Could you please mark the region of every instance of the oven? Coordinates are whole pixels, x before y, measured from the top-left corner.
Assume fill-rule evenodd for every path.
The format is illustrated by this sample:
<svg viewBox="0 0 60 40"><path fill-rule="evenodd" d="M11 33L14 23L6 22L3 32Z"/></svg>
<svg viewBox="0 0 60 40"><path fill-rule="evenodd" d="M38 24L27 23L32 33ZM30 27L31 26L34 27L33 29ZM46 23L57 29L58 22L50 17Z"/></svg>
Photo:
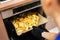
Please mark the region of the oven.
<svg viewBox="0 0 60 40"><path fill-rule="evenodd" d="M45 40L47 39L43 38L39 32L40 29L44 29L40 31L44 32L42 31L48 31L45 29L45 25L46 23L43 24L38 26L39 27L34 28L33 26L33 29L19 36L16 34L16 31L12 23L11 22L13 19L13 17L17 17L21 14L23 13L27 14L29 12L35 12L39 13L43 16L46 17L46 16L43 11L42 8L40 1L41 0L34 0L34 1L28 4L22 5L24 6L19 6L6 10L2 12L1 12L5 26L9 39L10 40ZM36 36L36 34L37 34L37 35Z"/></svg>

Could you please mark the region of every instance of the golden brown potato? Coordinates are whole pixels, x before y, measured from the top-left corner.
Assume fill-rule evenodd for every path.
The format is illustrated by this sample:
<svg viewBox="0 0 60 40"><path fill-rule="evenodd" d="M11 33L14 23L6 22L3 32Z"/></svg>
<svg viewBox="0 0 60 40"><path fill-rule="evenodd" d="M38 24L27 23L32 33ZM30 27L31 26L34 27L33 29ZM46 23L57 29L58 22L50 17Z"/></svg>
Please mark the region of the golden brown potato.
<svg viewBox="0 0 60 40"><path fill-rule="evenodd" d="M17 20L17 17L15 21L14 19L12 22L15 28L17 35L21 35L23 33L28 31L32 29L32 26L38 26L39 20L40 17L37 15L36 16L37 13L36 12L32 13L34 12L30 12L24 15L24 13L19 15L20 16Z"/></svg>

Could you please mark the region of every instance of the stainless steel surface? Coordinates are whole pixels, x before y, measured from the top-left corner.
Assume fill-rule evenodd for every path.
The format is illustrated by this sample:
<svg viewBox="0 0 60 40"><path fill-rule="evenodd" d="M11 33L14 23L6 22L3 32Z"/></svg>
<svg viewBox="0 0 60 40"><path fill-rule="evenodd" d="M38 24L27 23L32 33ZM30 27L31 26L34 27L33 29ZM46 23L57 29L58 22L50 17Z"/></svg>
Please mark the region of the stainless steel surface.
<svg viewBox="0 0 60 40"><path fill-rule="evenodd" d="M13 16L18 14L21 13L28 11L41 6L42 5L38 5L34 7L32 7L30 8L22 11L15 14L13 14Z"/></svg>
<svg viewBox="0 0 60 40"><path fill-rule="evenodd" d="M13 16L13 14L12 9L9 10L1 12L3 19Z"/></svg>
<svg viewBox="0 0 60 40"><path fill-rule="evenodd" d="M21 13L28 11L41 6L42 5L37 5L37 6L24 10L19 12L15 14L13 14L12 9L2 12L1 11L3 19L8 18L10 17L18 14Z"/></svg>

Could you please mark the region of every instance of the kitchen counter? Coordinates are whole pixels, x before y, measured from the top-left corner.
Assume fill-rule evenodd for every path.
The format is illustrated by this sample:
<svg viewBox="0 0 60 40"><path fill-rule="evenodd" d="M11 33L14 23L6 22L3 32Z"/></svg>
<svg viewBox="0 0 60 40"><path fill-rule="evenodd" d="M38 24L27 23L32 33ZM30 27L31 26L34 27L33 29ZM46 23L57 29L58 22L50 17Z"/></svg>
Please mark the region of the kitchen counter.
<svg viewBox="0 0 60 40"><path fill-rule="evenodd" d="M32 2L32 0L27 0L29 1L23 0L12 0L7 2L1 3L0 1L0 11L1 11L11 8L18 6L21 6L27 3Z"/></svg>

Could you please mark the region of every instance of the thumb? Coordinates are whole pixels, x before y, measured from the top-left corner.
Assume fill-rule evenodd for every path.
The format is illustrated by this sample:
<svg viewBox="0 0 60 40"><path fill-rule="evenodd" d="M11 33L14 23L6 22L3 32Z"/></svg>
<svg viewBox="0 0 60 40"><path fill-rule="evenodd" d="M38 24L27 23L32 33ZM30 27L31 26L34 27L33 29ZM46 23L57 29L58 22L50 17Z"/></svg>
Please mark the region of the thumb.
<svg viewBox="0 0 60 40"><path fill-rule="evenodd" d="M54 33L44 32L42 33L42 37L43 37L49 40L54 40L57 34Z"/></svg>

